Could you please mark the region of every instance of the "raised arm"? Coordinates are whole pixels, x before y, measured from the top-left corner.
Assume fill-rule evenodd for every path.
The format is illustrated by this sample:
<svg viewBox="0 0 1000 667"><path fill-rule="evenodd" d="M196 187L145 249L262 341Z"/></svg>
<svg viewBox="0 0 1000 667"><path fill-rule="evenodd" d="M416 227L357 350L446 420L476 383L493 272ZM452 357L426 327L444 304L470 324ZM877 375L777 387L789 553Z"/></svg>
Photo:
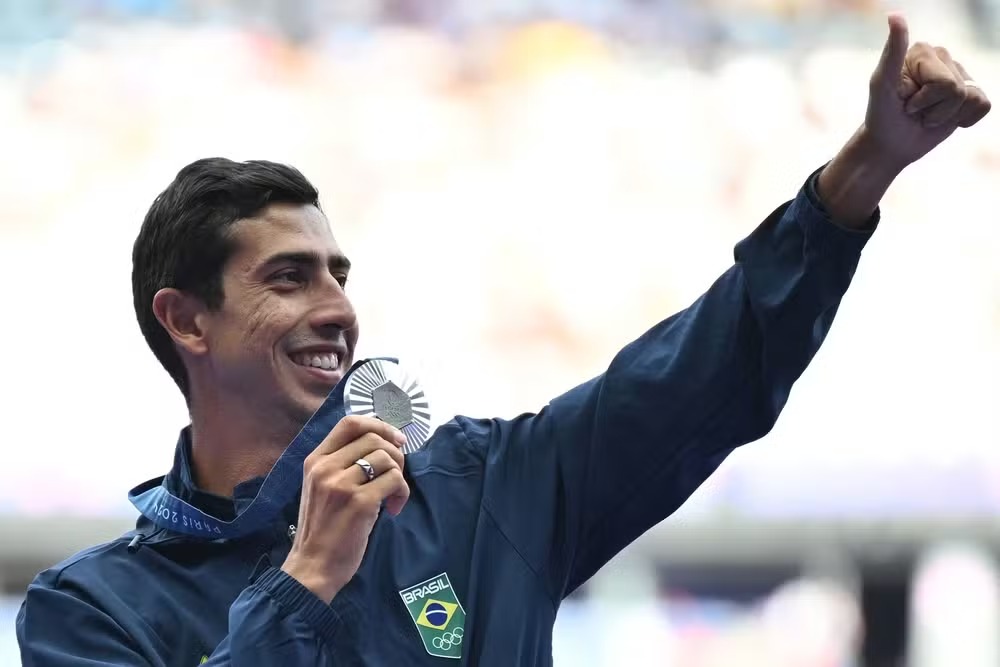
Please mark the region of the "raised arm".
<svg viewBox="0 0 1000 667"><path fill-rule="evenodd" d="M862 250L878 222L878 203L898 173L957 130L978 122L991 108L988 99L946 51L921 44L909 47L905 21L893 15L885 51L869 83L871 94L865 122L834 159L810 178L794 200L780 207L735 248L735 264L691 306L657 325L619 352L603 374L555 399L539 413L508 420L458 420L471 445L482 451L488 462L483 506L546 587L554 604L645 531L674 512L736 447L761 438L772 428L792 388L824 340L855 271Z"/></svg>

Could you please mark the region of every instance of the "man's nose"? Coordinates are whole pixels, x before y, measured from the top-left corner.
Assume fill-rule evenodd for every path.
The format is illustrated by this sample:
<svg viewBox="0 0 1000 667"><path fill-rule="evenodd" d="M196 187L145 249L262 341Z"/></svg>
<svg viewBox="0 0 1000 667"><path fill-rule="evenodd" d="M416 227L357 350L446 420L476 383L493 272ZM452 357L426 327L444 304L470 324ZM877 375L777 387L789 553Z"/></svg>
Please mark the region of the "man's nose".
<svg viewBox="0 0 1000 667"><path fill-rule="evenodd" d="M309 320L310 324L314 330L333 335L336 331L346 331L354 329L357 324L357 316L352 304L339 284L331 293L326 293L311 314Z"/></svg>

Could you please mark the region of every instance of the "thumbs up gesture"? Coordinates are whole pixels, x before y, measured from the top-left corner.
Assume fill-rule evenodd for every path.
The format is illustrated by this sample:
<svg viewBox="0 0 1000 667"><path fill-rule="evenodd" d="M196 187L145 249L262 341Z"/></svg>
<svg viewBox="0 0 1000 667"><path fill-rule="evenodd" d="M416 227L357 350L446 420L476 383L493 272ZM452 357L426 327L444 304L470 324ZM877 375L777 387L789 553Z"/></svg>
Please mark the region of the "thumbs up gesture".
<svg viewBox="0 0 1000 667"><path fill-rule="evenodd" d="M910 47L907 23L901 14L889 15L889 35L880 60L870 80L870 93L864 128L867 137L887 161L901 169L921 158L946 139L958 128L970 127L980 121L990 110L991 104L987 96L964 67L943 48L919 42Z"/></svg>

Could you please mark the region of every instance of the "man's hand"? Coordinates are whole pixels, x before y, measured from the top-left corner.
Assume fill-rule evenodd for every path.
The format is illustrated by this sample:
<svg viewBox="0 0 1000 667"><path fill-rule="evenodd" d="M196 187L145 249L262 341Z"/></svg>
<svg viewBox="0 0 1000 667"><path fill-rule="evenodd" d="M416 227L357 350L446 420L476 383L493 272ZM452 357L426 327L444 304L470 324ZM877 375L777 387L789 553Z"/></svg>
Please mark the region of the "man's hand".
<svg viewBox="0 0 1000 667"><path fill-rule="evenodd" d="M305 459L302 495L295 541L282 569L328 603L355 574L360 564L383 500L387 510L395 516L401 511L409 496L409 488L403 477L404 456L400 448L405 442L404 435L388 424L371 417L348 416L341 420L322 443ZM355 462L364 458L372 467L376 476L369 483L365 471Z"/></svg>
<svg viewBox="0 0 1000 667"><path fill-rule="evenodd" d="M870 94L864 128L876 147L902 168L921 158L953 133L958 127L967 128L979 122L991 110L991 103L983 90L977 85L961 63L953 59L945 48L918 43L910 47L907 23L902 15L889 15L889 35L879 63L870 81Z"/></svg>
<svg viewBox="0 0 1000 667"><path fill-rule="evenodd" d="M891 183L906 167L921 158L946 139L959 127L970 127L982 119L990 110L991 102L961 64L954 60L945 49L920 43L910 47L907 24L901 15L890 15L889 20L889 35L880 60L870 80L870 95L864 124L820 174L818 185L819 195L831 218L842 227L859 228L867 224Z"/></svg>

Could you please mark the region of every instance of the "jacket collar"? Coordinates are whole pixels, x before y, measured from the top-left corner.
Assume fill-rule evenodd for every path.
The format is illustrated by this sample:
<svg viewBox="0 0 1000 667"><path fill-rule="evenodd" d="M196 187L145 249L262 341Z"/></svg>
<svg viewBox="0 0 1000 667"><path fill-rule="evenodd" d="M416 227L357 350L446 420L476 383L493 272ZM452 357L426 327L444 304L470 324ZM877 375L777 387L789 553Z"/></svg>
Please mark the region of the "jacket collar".
<svg viewBox="0 0 1000 667"><path fill-rule="evenodd" d="M191 447L190 426L181 430L175 451L174 464L166 479L169 490L185 501L207 513L224 520L231 520L235 514L244 510L255 498L266 477L261 476L248 480L237 485L232 498L216 495L199 489L194 478Z"/></svg>
<svg viewBox="0 0 1000 667"><path fill-rule="evenodd" d="M194 479L191 448L190 425L181 430L175 450L173 466L168 474L148 481L137 487L136 491L151 488L162 484L168 491L184 501L210 515L225 521L231 520L251 503L262 486L265 476L257 477L241 483L234 488L234 497L230 498L210 493L199 489ZM155 529L155 525L142 515L137 522L137 530L149 536Z"/></svg>

